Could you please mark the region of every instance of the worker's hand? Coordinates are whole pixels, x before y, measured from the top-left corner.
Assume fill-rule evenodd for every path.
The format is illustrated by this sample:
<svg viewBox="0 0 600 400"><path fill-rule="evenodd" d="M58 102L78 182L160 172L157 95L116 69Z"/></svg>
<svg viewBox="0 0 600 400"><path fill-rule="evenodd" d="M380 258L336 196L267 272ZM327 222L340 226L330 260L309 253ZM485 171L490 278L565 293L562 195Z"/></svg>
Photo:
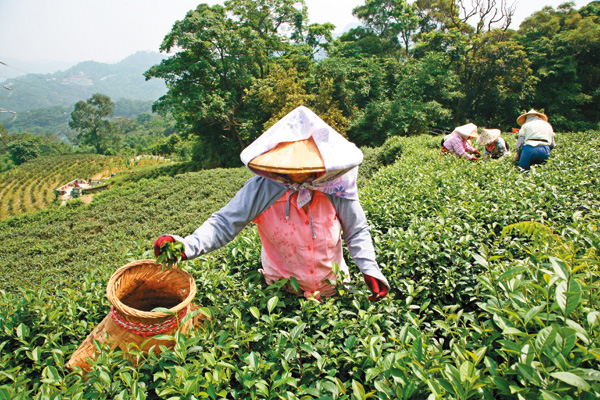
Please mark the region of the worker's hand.
<svg viewBox="0 0 600 400"><path fill-rule="evenodd" d="M162 236L158 237L154 244L154 250L155 258L158 258L162 251L162 247L165 243L169 242L173 242L175 241L172 236L168 235L164 235ZM182 253L182 260L186 260L187 258L185 254L186 253Z"/></svg>
<svg viewBox="0 0 600 400"><path fill-rule="evenodd" d="M373 302L378 301L385 297L388 293L388 289L384 283L369 275L364 275L363 273L364 280L367 285L373 294L369 297L369 301Z"/></svg>
<svg viewBox="0 0 600 400"><path fill-rule="evenodd" d="M154 254L156 258L160 255L162 246L167 242L173 242L174 240L171 236L167 235L163 235L163 236L158 237L154 244Z"/></svg>
<svg viewBox="0 0 600 400"><path fill-rule="evenodd" d="M473 153L474 154L479 155L477 156L481 156L481 153L477 150L475 149Z"/></svg>
<svg viewBox="0 0 600 400"><path fill-rule="evenodd" d="M476 157L474 157L470 160L473 161L478 161L480 160Z"/></svg>

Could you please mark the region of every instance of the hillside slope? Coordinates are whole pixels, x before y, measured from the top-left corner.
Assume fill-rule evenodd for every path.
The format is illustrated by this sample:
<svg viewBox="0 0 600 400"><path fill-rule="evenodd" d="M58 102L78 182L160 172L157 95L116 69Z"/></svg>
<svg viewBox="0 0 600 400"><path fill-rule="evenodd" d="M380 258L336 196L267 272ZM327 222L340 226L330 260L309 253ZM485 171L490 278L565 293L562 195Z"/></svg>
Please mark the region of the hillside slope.
<svg viewBox="0 0 600 400"><path fill-rule="evenodd" d="M396 164L381 171L361 190L362 202L373 229L380 263L391 271L392 279L404 279L405 274L418 270L430 279L435 272L434 266L444 266L449 274L458 274L463 267L472 267L464 255L477 250L482 243L489 245L504 226L525 220L533 220L559 227L570 221L574 212L597 213L600 206L600 151L597 147L586 148L590 136L600 136L600 132L592 131L584 134L561 134L550 162L528 174L522 174L509 162L470 163L450 157L438 157L438 138L429 136L401 138L406 150ZM0 247L0 258L12 267L0 279L0 289L36 285L41 279L40 268L57 279L85 273L91 265L111 269L118 267L122 256L132 245L151 249L151 240L166 232L188 235L209 215L227 202L251 175L245 168L202 171L126 184L98 194L89 206L73 201L69 207L29 214L0 222L0 228L5 234L4 245ZM420 240L406 247L416 232L429 232L425 247ZM452 297L452 288L442 291Z"/></svg>
<svg viewBox="0 0 600 400"><path fill-rule="evenodd" d="M190 233L206 218L229 200L250 176L250 171L241 169L213 170L148 180L144 179L138 182L117 187L97 194L91 204L87 205L77 200L70 201L67 206L19 216L0 222L0 229L7 241L0 248L0 257L9 267L0 277L0 289L14 289L39 284L42 279L50 277L58 286L67 279L76 279L94 268L111 270L122 262L122 257L138 245L150 250L152 239L167 232L185 235Z"/></svg>
<svg viewBox="0 0 600 400"><path fill-rule="evenodd" d="M198 290L194 302L208 319L191 331L168 336L177 346L157 354L141 354L133 347L129 356L105 346L85 378L64 366L86 336L111 310L105 293L109 275L129 261L152 257L152 240L161 233L190 234L209 214L223 205L251 174L246 169L214 170L139 181L102 193L89 205L75 203L60 212L42 212L0 222L2 272L0 286L27 286L17 293L0 290L0 364L4 366L0 387L3 398L130 398L391 399L516 399L570 399L596 399L600 397L600 334L600 272L600 131L557 135L558 145L548 163L522 175L509 160L476 163L439 155L439 138L425 136L402 138L403 156L394 164L375 173L359 194L371 225L378 261L393 290L377 303L368 302L368 291L357 268L350 263L351 283L337 286L338 295L318 301L283 290L294 281L282 280L268 286L259 272L261 247L255 227L247 228L227 247L184 263L183 267L192 273Z"/></svg>
<svg viewBox="0 0 600 400"><path fill-rule="evenodd" d="M57 106L70 106L80 100L85 100L95 93L101 93L110 97L114 101L121 99L144 100L156 100L166 92L166 87L163 81L154 79L149 81L145 80L143 73L153 65L158 63L165 57L161 54L152 52L138 52L117 63L108 64L89 61L80 63L64 71L60 71L52 74L30 74L6 80L1 84L10 88L9 95L3 97L0 103L0 107L14 112Z"/></svg>

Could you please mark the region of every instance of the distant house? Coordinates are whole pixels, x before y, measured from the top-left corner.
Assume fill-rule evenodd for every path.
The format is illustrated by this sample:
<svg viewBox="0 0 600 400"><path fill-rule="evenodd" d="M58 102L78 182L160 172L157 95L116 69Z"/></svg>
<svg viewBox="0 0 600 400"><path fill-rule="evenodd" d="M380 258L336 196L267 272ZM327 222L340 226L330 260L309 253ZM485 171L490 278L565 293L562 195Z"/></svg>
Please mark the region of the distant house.
<svg viewBox="0 0 600 400"><path fill-rule="evenodd" d="M91 86L93 85L93 81L82 71L78 73L62 79L64 80L60 83L64 85L83 86Z"/></svg>
<svg viewBox="0 0 600 400"><path fill-rule="evenodd" d="M55 193L57 197L60 197L64 200L80 197L80 196L107 188L109 186L103 181L99 180L99 181L90 179L88 180L80 179L76 179L64 185L57 189L55 189Z"/></svg>

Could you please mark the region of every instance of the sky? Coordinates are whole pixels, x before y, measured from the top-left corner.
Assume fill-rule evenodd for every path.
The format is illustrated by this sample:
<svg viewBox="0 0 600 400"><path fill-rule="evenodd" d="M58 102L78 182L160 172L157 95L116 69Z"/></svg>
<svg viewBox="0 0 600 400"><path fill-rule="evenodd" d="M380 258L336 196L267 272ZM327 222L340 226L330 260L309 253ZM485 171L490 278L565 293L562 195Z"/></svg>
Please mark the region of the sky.
<svg viewBox="0 0 600 400"><path fill-rule="evenodd" d="M138 51L159 51L160 44L175 22L184 18L187 11L195 8L199 3L222 4L222 0L0 0L0 62L22 65L44 61L65 64L91 60L108 63L115 63ZM352 8L364 4L365 0L306 0L310 23L330 22L337 26L334 33L340 34L358 22L352 15ZM516 11L511 28L516 29L525 18L547 5L555 8L566 0L506 0L516 2ZM574 0L576 9L587 4L592 0Z"/></svg>

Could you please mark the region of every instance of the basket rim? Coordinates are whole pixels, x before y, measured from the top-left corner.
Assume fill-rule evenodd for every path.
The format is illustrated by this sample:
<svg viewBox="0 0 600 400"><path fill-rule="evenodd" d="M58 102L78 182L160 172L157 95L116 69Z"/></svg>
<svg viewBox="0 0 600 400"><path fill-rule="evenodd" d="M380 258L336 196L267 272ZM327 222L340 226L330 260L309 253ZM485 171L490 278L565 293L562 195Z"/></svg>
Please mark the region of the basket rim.
<svg viewBox="0 0 600 400"><path fill-rule="evenodd" d="M172 317L169 313L145 311L139 310L126 305L120 301L115 292L116 282L126 271L135 267L144 266L162 268L161 264L152 259L144 259L131 262L117 269L112 275L107 284L106 293L109 302L114 306L116 310L123 313L127 316L141 318L152 319ZM187 297L175 306L168 310L176 314L191 303L195 297L197 290L194 278L187 272L179 269L179 272L186 276L190 285L190 290Z"/></svg>

